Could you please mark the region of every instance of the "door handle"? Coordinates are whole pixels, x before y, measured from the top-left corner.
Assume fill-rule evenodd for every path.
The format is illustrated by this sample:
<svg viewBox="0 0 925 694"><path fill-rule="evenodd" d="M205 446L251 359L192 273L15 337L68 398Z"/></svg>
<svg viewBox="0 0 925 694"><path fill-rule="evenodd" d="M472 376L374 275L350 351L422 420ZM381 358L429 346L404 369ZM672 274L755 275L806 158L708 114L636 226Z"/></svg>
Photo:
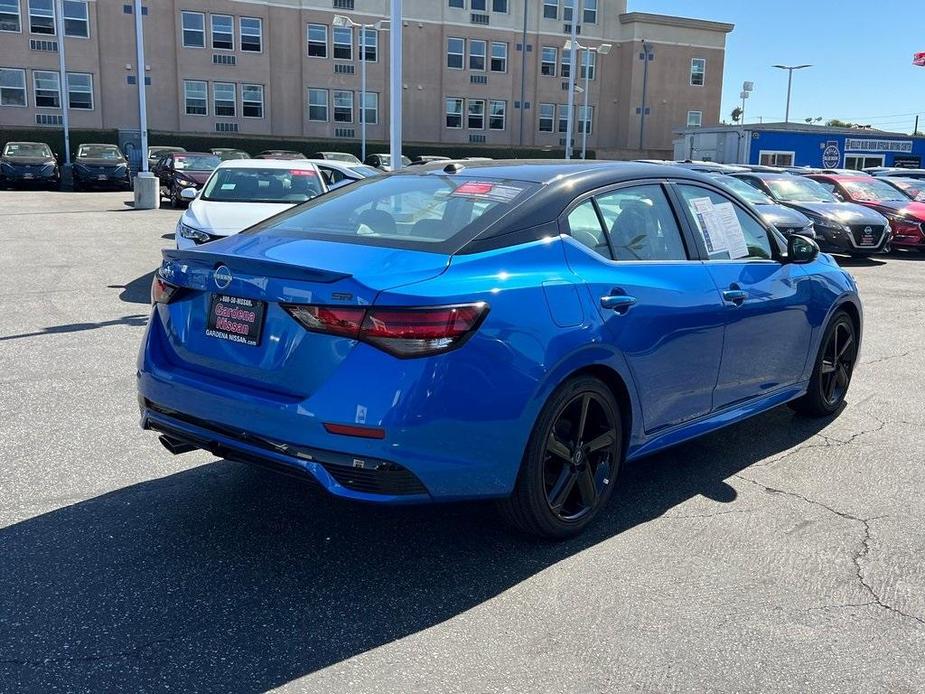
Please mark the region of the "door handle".
<svg viewBox="0 0 925 694"><path fill-rule="evenodd" d="M739 289L730 289L722 292L723 300L736 306L740 306L748 298L748 294L746 291Z"/></svg>
<svg viewBox="0 0 925 694"><path fill-rule="evenodd" d="M637 298L623 294L612 294L610 295L602 296L600 300L601 306L606 309L611 309L619 315L623 315L628 311L630 307L637 303Z"/></svg>

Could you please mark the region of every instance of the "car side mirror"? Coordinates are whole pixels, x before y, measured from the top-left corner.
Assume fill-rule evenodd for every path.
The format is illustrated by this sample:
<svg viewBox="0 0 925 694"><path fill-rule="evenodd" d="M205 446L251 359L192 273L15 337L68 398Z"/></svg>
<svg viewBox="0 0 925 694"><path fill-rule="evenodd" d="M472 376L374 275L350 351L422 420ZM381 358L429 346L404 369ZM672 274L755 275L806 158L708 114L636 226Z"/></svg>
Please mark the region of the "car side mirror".
<svg viewBox="0 0 925 694"><path fill-rule="evenodd" d="M200 192L192 188L185 188L180 191L180 195L181 199L188 201L193 201L198 195Z"/></svg>
<svg viewBox="0 0 925 694"><path fill-rule="evenodd" d="M833 193L833 196L840 202L844 202L845 200L843 196L841 194L837 193Z"/></svg>
<svg viewBox="0 0 925 694"><path fill-rule="evenodd" d="M812 262L817 258L820 251L819 247L813 239L797 234L791 234L788 238L788 244L787 261L796 264L806 264Z"/></svg>

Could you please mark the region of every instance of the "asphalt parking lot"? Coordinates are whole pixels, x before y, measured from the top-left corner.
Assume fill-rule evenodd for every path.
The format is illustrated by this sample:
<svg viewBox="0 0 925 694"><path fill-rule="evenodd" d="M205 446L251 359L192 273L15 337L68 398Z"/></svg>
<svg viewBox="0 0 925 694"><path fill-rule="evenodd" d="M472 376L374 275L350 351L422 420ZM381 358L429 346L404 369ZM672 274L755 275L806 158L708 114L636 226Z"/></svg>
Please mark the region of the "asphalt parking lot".
<svg viewBox="0 0 925 694"><path fill-rule="evenodd" d="M906 254L849 263L860 284L866 312L864 346L845 410L833 421L803 421L785 407L627 467L609 512L585 537L558 545L512 536L484 504L387 510L335 501L292 481L198 452L174 458L138 426L134 384L135 355L147 317L151 275L180 215L176 210L134 211L125 205L126 193L0 193L0 691L214 691L411 692L415 691L514 692L690 691L925 692L925 377L925 255Z"/></svg>

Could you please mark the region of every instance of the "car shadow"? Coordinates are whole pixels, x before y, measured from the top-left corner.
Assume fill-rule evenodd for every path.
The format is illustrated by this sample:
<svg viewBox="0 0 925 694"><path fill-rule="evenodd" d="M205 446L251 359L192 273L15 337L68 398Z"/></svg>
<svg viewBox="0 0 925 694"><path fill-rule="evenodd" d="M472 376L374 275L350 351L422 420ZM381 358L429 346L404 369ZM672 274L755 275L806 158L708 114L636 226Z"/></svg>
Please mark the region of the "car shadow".
<svg viewBox="0 0 925 694"><path fill-rule="evenodd" d="M725 480L753 464L805 442L829 421L798 419L785 407L625 467L611 507L582 537L561 543L537 541L503 529L490 503L389 508L338 501L295 480L223 460L130 486L11 525L0 531L0 676L13 690L48 691L52 685L68 690L138 691L152 684L176 691L264 691L451 619L576 553L670 512L678 505L700 495L724 505L736 504L737 493Z"/></svg>
<svg viewBox="0 0 925 694"><path fill-rule="evenodd" d="M885 265L886 261L870 256L862 256L858 257L846 256L838 256L834 256L839 266L844 267L873 267Z"/></svg>
<svg viewBox="0 0 925 694"><path fill-rule="evenodd" d="M894 260L918 262L925 261L925 252L921 252L917 250L902 250L894 249L890 255L890 259Z"/></svg>
<svg viewBox="0 0 925 694"><path fill-rule="evenodd" d="M47 335L78 332L121 325L137 327L146 325L148 320L148 313L128 315L115 319L104 321L65 324L47 327L31 332L0 336L0 341L5 341Z"/></svg>
<svg viewBox="0 0 925 694"><path fill-rule="evenodd" d="M149 305L151 302L151 287L156 270L153 270L131 281L125 285L107 285L107 288L122 290L119 295L119 299L124 302Z"/></svg>

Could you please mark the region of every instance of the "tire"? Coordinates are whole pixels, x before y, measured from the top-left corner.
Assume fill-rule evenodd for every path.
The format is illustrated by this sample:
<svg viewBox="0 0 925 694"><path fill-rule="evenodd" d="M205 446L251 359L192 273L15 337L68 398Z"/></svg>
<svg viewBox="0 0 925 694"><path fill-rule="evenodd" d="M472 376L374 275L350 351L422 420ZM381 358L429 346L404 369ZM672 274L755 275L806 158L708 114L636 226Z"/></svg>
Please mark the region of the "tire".
<svg viewBox="0 0 925 694"><path fill-rule="evenodd" d="M619 406L611 390L599 379L588 376L579 376L564 382L549 398L538 417L525 451L515 488L511 496L499 503L500 512L506 521L519 531L535 536L552 539L563 539L577 535L597 517L611 497L621 462L623 434ZM584 411L584 431L580 430Z"/></svg>
<svg viewBox="0 0 925 694"><path fill-rule="evenodd" d="M171 188L169 196L170 202L172 208L177 209L181 207L182 203L181 199L179 195L179 190L175 183Z"/></svg>
<svg viewBox="0 0 925 694"><path fill-rule="evenodd" d="M841 408L848 390L856 361L858 344L858 336L853 321L845 311L838 311L830 320L822 339L806 394L790 404L800 414L811 417L827 417L833 415Z"/></svg>

